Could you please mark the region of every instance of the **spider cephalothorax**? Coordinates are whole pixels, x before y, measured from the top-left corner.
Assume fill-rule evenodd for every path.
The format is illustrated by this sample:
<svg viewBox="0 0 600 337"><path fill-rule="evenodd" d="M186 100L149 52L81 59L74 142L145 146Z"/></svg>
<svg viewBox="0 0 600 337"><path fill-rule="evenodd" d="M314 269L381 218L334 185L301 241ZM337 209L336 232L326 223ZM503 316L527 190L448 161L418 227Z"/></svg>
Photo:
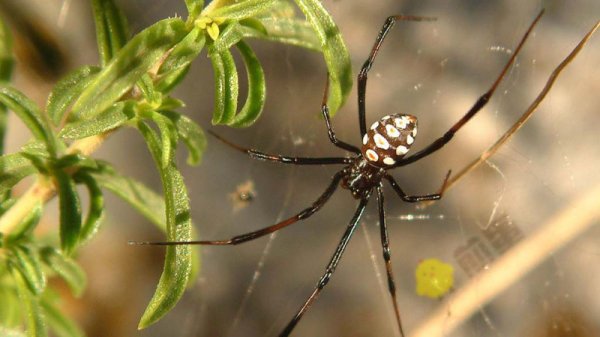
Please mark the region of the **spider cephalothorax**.
<svg viewBox="0 0 600 337"><path fill-rule="evenodd" d="M351 191L354 198L359 199L367 197L372 193L373 188L379 186L385 174L385 170L381 168L372 165L360 154L352 163L342 171L344 175L342 178L341 186Z"/></svg>

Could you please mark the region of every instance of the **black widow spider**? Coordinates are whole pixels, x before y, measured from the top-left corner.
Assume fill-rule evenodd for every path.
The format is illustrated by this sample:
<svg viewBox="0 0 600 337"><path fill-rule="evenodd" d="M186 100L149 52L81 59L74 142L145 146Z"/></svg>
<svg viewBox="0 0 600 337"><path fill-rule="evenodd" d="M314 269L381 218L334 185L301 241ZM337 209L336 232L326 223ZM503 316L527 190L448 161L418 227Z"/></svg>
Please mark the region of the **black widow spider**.
<svg viewBox="0 0 600 337"><path fill-rule="evenodd" d="M362 145L360 149L337 138L331 124L327 103L327 86L321 108L331 143L344 150L354 153L354 157L292 157L265 153L234 144L211 132L216 138L235 149L245 153L254 159L297 165L318 165L341 164L346 166L334 175L328 187L312 205L293 216L278 223L261 229L224 240L178 242L138 242L142 244L163 245L184 245L188 244L207 245L235 245L256 239L279 230L307 218L319 210L329 199L339 185L351 192L354 198L359 199L359 204L336 249L323 275L318 282L313 292L279 335L281 337L289 336L296 325L330 280L345 250L374 191L377 197L381 239L389 289L400 334L404 337L396 295L384 206L383 180L387 180L398 195L403 201L411 203L432 200L437 200L441 198L450 175L449 171L438 193L422 195L407 195L387 170L407 165L419 160L439 150L452 139L456 132L486 105L517 56L528 36L543 14L543 9L528 28L514 52L488 91L483 94L459 121L454 124L446 133L418 152L405 157L414 141L417 131L417 117L405 114L395 114L386 116L373 123L367 131L365 115L365 98L368 73L386 36L397 21L432 21L436 18L400 15L388 17L378 35L368 58L364 63L358 75L358 116Z"/></svg>

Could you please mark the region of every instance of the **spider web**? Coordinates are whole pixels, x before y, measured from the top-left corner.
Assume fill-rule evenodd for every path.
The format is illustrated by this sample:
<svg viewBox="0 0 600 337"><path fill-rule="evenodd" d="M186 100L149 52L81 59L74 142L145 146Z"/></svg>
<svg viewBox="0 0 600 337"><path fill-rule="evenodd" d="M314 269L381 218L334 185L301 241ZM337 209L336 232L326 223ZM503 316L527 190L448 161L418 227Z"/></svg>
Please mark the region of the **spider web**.
<svg viewBox="0 0 600 337"><path fill-rule="evenodd" d="M397 111L419 116L419 136L414 147L419 148L444 132L489 86L536 12L543 6L548 11L491 102L447 147L430 157L393 173L405 191L419 195L437 190L447 170L461 168L491 144L515 121L537 94L549 74L591 26L600 11L596 0L580 0L568 2L530 0L487 3L455 0L441 3L417 1L379 1L366 8L361 0L325 1L347 39L355 70L361 65L385 16L394 13L438 16L436 23L399 23L390 35L369 77L367 100L368 122ZM416 296L414 271L419 261L433 256L454 266L455 290L468 282L473 265L461 266L454 252L474 238L484 241L483 231L508 220L526 237L598 182L598 96L600 46L597 36L561 77L541 107L519 134L486 164L467 176L437 204L423 210L401 202L386 188L388 222L399 302L405 328L409 332L444 301ZM110 201L112 216L99 239L82 256L89 264L91 302L106 310L106 318L95 318L86 328L90 336L114 335L167 336L276 336L314 288L357 204L345 190L339 190L323 209L309 219L272 236L236 247L203 247L201 276L191 292L166 319L145 331L135 332L136 321L152 291L163 261L156 251L114 247L127 239L149 238L148 224L128 209L117 209L121 203ZM293 167L252 161L211 139L201 168L183 168L194 206L193 215L201 237L218 240L272 224L308 206L323 190L336 169L331 167ZM599 330L594 318L600 316L600 302L593 289L599 281L600 230L592 228L482 308L450 336L595 336ZM318 116L325 69L318 55L294 48L252 43L266 70L269 95L264 115L255 126L243 130L213 129L228 139L269 152L305 156L339 155L340 151L329 144L322 120ZM385 278L374 198L333 279L296 329L295 336L398 336ZM210 62L202 57L192 68L192 76L177 93L188 105L187 112L203 126L210 125L212 90ZM144 147L134 133L112 138L101 153L111 160L120 159L125 172L160 187L148 155L132 160L131 154ZM159 18L184 12L183 1L120 1L132 20L135 32ZM356 91L333 122L338 138L357 144ZM63 1L62 11L54 13L57 24L65 33L78 8L77 2ZM114 228L121 223L132 224L125 235ZM129 288L129 293L111 297L110 290ZM491 262L501 254L492 251L482 262ZM240 190L251 193L251 198L241 197ZM96 266L111 265L110 272ZM100 253L114 248L119 253ZM120 262L122 255L133 256Z"/></svg>
<svg viewBox="0 0 600 337"><path fill-rule="evenodd" d="M470 278L452 254L488 227L510 220L525 236L534 231L585 188L587 179L593 179L586 161L579 161L579 171L573 154L574 142L567 127L583 127L567 114L569 103L583 113L577 99L557 107L555 101L571 94L567 85L551 96L542 116L531 120L530 126L488 163L470 175L440 203L422 211L400 202L387 190L387 206L399 300L406 328L414 326L442 301L415 297L414 270L420 260L433 256L454 265L457 289ZM349 47L358 67L371 46L383 13L406 12L439 16L436 24L399 24L387 42L371 74L367 96L369 121L391 112L410 112L420 117L419 144L423 145L444 132L491 82L541 4L533 1L519 13L508 10L502 20L487 21L496 7L483 8L473 7L456 13L447 8L378 8L363 14L371 21L349 29L357 22L340 23L341 28L350 30ZM252 270L245 272L236 291L227 290L234 309L228 309L220 296L212 309L225 314L223 330L212 331L202 325L199 335L252 336L276 336L310 293L328 261L356 204L345 193L341 190L326 207L310 219L284 231L273 241L255 242L256 250L247 261ZM552 69L578 40L589 24L580 26L582 30L564 32L543 21L492 102L472 124L465 128L447 148L428 159L395 173L405 189L414 193L425 193L437 190L447 168L457 169L476 156L504 132L535 96ZM485 336L548 335L553 331L590 331L595 311L581 312L577 310L597 276L584 283L574 281L573 260L591 260L596 254L595 250L587 253L575 248L556 255L473 316L452 336ZM297 328L296 334L302 336L397 336L382 265L376 211L372 201L362 224L362 230L357 233L331 283ZM322 122L316 118L322 80L322 65L286 49L284 76L279 78L286 88L274 94L284 100L284 105L267 108L265 117L250 136L230 134L237 142L272 152L312 156L339 153L328 143ZM334 170L297 167L295 171L281 165L249 164L243 157L239 164L249 168L258 190L257 199L249 208L263 207L268 215L288 216L309 204L322 190ZM348 107L333 121L340 139L356 142L357 132L353 92ZM229 234L239 233L275 222L277 218L261 222L253 212L237 221L256 225L226 227ZM335 17L356 17L349 3L333 5ZM294 196L290 199L281 198L283 185ZM217 262L226 264L224 273L231 272L231 262ZM493 253L485 263L491 262L501 254ZM574 85L579 90L588 90L584 84ZM548 46L555 46L556 53L548 53ZM574 299L575 289L580 290L580 298ZM265 194L277 193L266 201ZM300 57L307 65L297 65ZM523 322L524 312L530 319Z"/></svg>

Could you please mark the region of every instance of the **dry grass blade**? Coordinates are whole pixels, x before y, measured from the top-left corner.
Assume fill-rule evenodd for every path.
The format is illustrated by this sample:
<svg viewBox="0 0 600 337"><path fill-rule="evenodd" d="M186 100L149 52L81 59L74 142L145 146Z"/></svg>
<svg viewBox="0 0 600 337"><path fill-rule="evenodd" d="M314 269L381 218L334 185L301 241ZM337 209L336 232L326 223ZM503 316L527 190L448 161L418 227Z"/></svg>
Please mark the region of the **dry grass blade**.
<svg viewBox="0 0 600 337"><path fill-rule="evenodd" d="M566 206L537 231L514 247L495 262L485 271L477 275L445 301L443 305L419 325L409 336L414 337L430 337L445 336L449 334L476 311L517 281L538 264L542 262L563 246L578 236L600 220L600 185L597 185ZM525 123L548 93L560 73L576 56L600 26L598 21L573 50L552 73L541 92L517 122L493 145L478 158L467 166L447 182L449 187L467 173L482 163L492 155Z"/></svg>
<svg viewBox="0 0 600 337"><path fill-rule="evenodd" d="M409 334L410 337L437 337L450 335L452 331L476 311L517 281L537 265L545 260L563 246L584 232L600 220L600 183L561 210L536 232L515 246L491 265L488 269L477 275L445 301L438 309Z"/></svg>

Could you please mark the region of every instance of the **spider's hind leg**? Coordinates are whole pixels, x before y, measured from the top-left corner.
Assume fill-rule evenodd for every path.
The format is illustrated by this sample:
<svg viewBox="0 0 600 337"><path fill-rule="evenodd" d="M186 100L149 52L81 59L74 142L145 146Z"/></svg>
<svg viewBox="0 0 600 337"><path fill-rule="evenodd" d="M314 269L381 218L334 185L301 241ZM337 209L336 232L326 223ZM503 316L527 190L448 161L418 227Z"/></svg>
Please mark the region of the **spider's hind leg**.
<svg viewBox="0 0 600 337"><path fill-rule="evenodd" d="M383 256L386 267L387 278L388 282L388 288L393 305L398 327L401 335L403 337L405 336L402 326L400 315L400 312L397 300L395 282L392 269L391 254L391 250L389 246L389 238L385 216L384 201L384 196L381 187L376 187L377 194L381 241L383 252Z"/></svg>
<svg viewBox="0 0 600 337"><path fill-rule="evenodd" d="M369 200L369 197L360 200L360 203L356 211L334 253L327 267L325 272L318 282L314 290L292 319L278 337L285 337L289 336L299 321L317 298L322 290L328 283L331 277L335 271L348 244L359 223L359 221L364 211Z"/></svg>

